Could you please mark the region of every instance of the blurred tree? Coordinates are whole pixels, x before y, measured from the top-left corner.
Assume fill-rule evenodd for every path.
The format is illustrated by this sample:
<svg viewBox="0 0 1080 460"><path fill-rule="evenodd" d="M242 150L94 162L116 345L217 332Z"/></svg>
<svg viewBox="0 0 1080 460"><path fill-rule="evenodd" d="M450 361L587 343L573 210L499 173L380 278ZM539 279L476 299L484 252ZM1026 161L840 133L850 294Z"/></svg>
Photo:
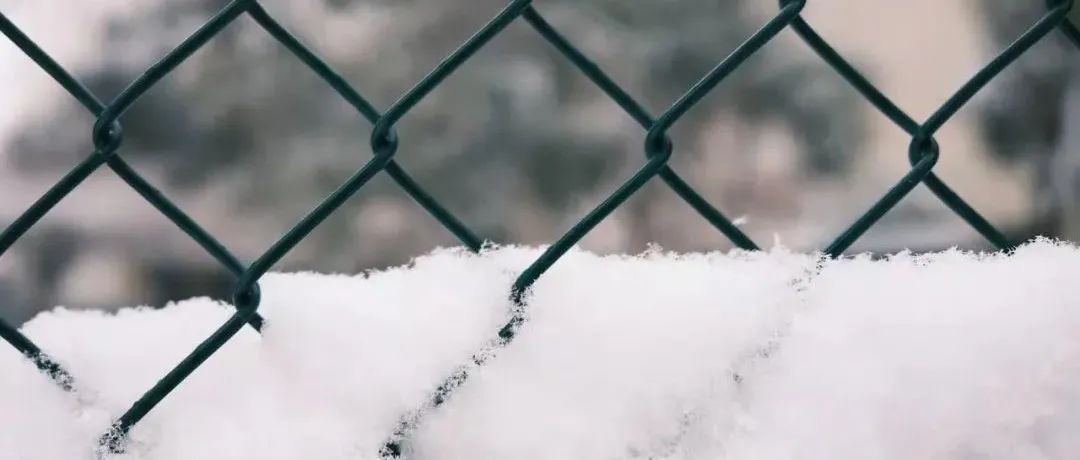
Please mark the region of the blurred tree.
<svg viewBox="0 0 1080 460"><path fill-rule="evenodd" d="M520 20L471 59L397 126L402 142L398 158L418 180L485 237L498 241L548 242L642 161L643 130ZM138 102L124 118L125 156L147 170L163 171L167 192L195 194L213 189L223 217L273 222L266 234L243 236L268 243L369 158L369 125L291 55L246 18L234 24ZM535 5L551 22L657 115L762 24L747 0L550 0ZM320 2L265 2L273 15L320 54L378 107L388 106L507 2L494 0L394 1L329 0ZM746 126L780 122L801 148L801 168L809 178L845 174L863 133L856 93L802 49L798 58L773 42L739 69L675 128L677 164L691 165L711 151L699 141L721 115L738 118ZM289 260L291 264L346 271L402 261L429 248L433 241L454 243L433 224L423 221L388 180L368 186ZM221 0L165 1L137 17L114 20L98 65L80 72L96 91L110 97L224 4ZM68 140L28 128L17 149L22 168L67 167L82 153ZM662 238L645 227L658 205L651 189L621 212L633 213L633 245ZM56 112L59 123L71 117L73 108ZM676 249L687 242L663 241ZM738 154L752 159L753 149Z"/></svg>
<svg viewBox="0 0 1080 460"><path fill-rule="evenodd" d="M1035 198L1030 226L1014 230L1019 237L1028 238L1039 235L1063 237L1075 241L1080 240L1080 201L1080 139L1064 128L1080 122L1076 108L1080 102L1080 66L1080 52L1063 37L1055 32L1008 68L989 86L980 102L980 125L984 137L990 144L992 157L1012 166L1031 169ZM989 34L994 42L988 49L1000 49L1015 40L1046 12L1043 2L1019 2L1011 0L980 0ZM1075 23L1080 23L1080 9L1073 9L1069 18Z"/></svg>

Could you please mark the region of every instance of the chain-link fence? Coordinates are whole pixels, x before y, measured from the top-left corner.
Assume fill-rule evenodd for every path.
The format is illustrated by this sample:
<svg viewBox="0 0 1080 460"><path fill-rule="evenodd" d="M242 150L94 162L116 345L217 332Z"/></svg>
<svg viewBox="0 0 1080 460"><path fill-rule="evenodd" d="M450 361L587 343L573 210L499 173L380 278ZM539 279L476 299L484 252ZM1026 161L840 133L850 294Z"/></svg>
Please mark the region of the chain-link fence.
<svg viewBox="0 0 1080 460"><path fill-rule="evenodd" d="M911 136L908 152L911 169L868 210L860 215L822 251L832 258L841 254L921 182L996 248L1007 249L1014 244L955 193L932 171L941 154L934 136L990 80L1057 27L1075 45L1080 48L1080 31L1066 19L1073 0L1048 0L1046 14L979 71L922 123L911 118L857 71L800 16L806 0L781 0L778 13L658 116L652 115L548 22L530 0L514 0L385 111L379 111L320 58L285 29L256 0L233 0L166 56L152 66L108 104L102 102L0 13L0 31L97 118L90 134L95 149L0 234L0 256L98 168L108 167L236 277L232 303L237 311L129 408L101 438L102 451L121 452L126 434L187 377L246 325L261 330L259 279L374 176L385 172L412 198L468 248L478 252L485 242L422 188L395 160L399 143L393 127L444 80L514 21L524 21L623 109L645 130L644 162L640 169L561 237L520 274L509 293L515 308L505 326L472 360L439 385L424 406L403 417L381 452L383 456L400 456L402 443L425 413L441 405L474 369L510 343L524 322L529 287L598 224L646 184L657 177L739 248L754 250L759 247L667 165L676 148L666 133L732 72L786 28L795 32L809 47L891 121ZM127 108L236 19L245 13L374 125L370 146L373 157L251 264L245 264L140 175L120 155L123 139L121 120ZM0 321L0 336L68 391L77 391L77 378L16 329Z"/></svg>

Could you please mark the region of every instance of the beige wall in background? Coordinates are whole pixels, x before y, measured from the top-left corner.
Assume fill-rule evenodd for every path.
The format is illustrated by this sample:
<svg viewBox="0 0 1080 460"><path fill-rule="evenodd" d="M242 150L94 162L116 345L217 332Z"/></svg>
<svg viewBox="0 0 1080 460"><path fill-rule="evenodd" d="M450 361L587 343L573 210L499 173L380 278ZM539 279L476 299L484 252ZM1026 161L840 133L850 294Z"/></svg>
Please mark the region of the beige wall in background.
<svg viewBox="0 0 1080 460"><path fill-rule="evenodd" d="M983 30L977 0L906 0L901 2L872 0L820 0L807 3L802 16L844 56L855 62L857 67L903 110L920 122L928 117L998 51ZM1031 203L1026 171L1004 169L990 158L977 130L974 107L969 106L960 111L936 136L942 147L942 157L935 171L994 224L1005 225L1025 220ZM849 186L812 196L806 208L826 206L833 201L861 203L865 208L909 169L906 154L910 137L866 103L868 118L867 140L856 168L856 176ZM791 31L784 31L779 40L795 46L795 52L813 54ZM908 198L921 206L943 208L929 193L921 192ZM761 13L775 13L775 8Z"/></svg>

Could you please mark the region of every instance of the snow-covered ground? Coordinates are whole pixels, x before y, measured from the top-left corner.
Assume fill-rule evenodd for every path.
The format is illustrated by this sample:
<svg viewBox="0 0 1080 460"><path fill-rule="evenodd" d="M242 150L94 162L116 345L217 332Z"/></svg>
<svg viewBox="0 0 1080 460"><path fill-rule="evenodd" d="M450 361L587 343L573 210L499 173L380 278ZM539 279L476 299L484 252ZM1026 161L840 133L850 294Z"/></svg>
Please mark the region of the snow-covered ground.
<svg viewBox="0 0 1080 460"><path fill-rule="evenodd" d="M1071 459L1080 457L1080 288L1080 248L1042 240L1008 255L939 254L827 261L778 249L765 253L673 255L657 251L637 257L571 253L538 282L528 301L528 320L514 342L476 373L445 405L428 413L409 443L412 459L512 458L517 459ZM372 459L400 416L419 406L443 378L492 337L512 308L506 296L516 274L539 253L531 248L502 248L477 256L454 250L435 251L408 266L364 275L274 274L264 279L262 313L268 321L263 337L245 329L134 428L127 459ZM231 313L231 307L196 298L161 309L126 309L114 314L57 310L41 314L22 329L69 368L78 383L74 393L63 393L13 351L0 346L0 451L8 459L90 459L96 437L127 407Z"/></svg>

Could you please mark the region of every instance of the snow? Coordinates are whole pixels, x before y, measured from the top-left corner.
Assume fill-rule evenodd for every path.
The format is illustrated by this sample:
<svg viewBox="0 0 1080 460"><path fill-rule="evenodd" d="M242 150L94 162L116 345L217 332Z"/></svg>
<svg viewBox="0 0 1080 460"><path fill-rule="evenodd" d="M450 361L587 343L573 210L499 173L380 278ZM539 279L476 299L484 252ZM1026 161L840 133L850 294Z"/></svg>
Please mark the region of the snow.
<svg viewBox="0 0 1080 460"><path fill-rule="evenodd" d="M1080 453L1080 306L1080 248L1043 239L1008 254L900 254L881 260L859 257L831 261L778 249L762 253L669 254L656 249L640 256L599 256L575 249L539 280L529 298L527 322L511 345L501 350L441 407L428 412L407 445L411 459L513 459L1073 459ZM536 248L506 247L474 255L459 249L436 250L406 266L363 275L271 274L264 279L262 313L268 322L262 337L246 328L134 428L128 452L117 459L371 459L405 413L422 406L432 389L491 338L510 314L509 288L518 272L540 253ZM93 459L95 439L150 386L231 314L231 306L194 298L159 309L126 309L114 314L56 309L27 322L22 330L65 365L77 380L74 393L61 392L15 351L0 346L0 450L6 459Z"/></svg>

